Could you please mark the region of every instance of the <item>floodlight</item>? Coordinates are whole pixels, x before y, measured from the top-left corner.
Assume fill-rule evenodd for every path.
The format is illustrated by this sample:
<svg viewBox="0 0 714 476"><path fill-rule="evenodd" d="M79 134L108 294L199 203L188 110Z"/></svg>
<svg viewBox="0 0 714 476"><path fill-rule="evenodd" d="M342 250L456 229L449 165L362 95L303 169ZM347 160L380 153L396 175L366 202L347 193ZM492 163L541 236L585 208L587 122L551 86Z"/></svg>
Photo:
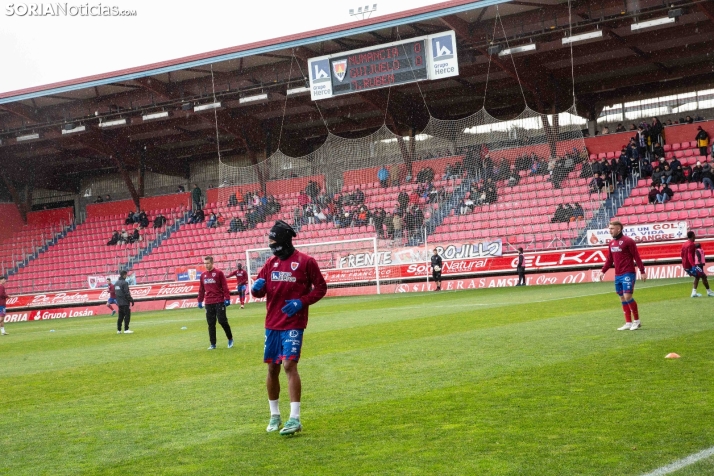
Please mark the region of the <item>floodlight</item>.
<svg viewBox="0 0 714 476"><path fill-rule="evenodd" d="M214 109L220 108L222 103L218 102L214 102L216 103L212 103L200 105L194 107L194 112L199 112Z"/></svg>
<svg viewBox="0 0 714 476"><path fill-rule="evenodd" d="M512 47L504 50L498 53L499 56L504 56L536 50L536 44L534 43L516 47Z"/></svg>
<svg viewBox="0 0 714 476"><path fill-rule="evenodd" d="M631 30L633 31L659 26L668 24L675 23L676 18L670 17L665 17L638 23L631 24Z"/></svg>
<svg viewBox="0 0 714 476"><path fill-rule="evenodd" d="M86 127L82 125L75 127L74 124L65 124L61 132L63 135L77 133L86 131Z"/></svg>
<svg viewBox="0 0 714 476"><path fill-rule="evenodd" d="M107 128L117 126L126 125L126 119L122 118L121 119L117 119L108 121L101 122L99 123L99 127L103 128Z"/></svg>
<svg viewBox="0 0 714 476"><path fill-rule="evenodd" d="M262 93L264 94L259 94L257 95L244 97L239 99L239 104L243 105L244 104L251 104L259 102L267 101L268 97L268 93Z"/></svg>
<svg viewBox="0 0 714 476"><path fill-rule="evenodd" d="M29 134L21 136L16 137L16 141L19 142L32 140L39 139L40 136L39 133L31 133L33 134Z"/></svg>
<svg viewBox="0 0 714 476"><path fill-rule="evenodd" d="M568 37L562 39L562 43L563 45L577 42L584 41L601 38L603 37L603 30L597 30L595 31L586 33L578 35L575 35Z"/></svg>
<svg viewBox="0 0 714 476"><path fill-rule="evenodd" d="M169 117L169 112L167 111L161 111L163 112L158 112L145 115L142 116L143 121L147 121L155 119L165 118Z"/></svg>

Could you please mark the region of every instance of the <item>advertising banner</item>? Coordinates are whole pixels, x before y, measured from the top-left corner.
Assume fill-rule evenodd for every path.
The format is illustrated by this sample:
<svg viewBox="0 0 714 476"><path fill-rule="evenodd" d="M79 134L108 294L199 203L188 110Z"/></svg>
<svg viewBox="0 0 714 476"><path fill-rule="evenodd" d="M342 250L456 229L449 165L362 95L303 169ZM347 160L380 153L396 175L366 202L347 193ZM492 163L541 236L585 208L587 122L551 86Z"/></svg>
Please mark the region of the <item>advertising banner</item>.
<svg viewBox="0 0 714 476"><path fill-rule="evenodd" d="M537 272L580 269L597 271L606 260L607 248L594 248L542 251L525 254L525 265L529 275ZM7 300L8 311L54 307L85 306L106 302L109 296L106 289L79 290L36 294L12 295ZM455 259L445 260L443 264L442 275L456 277L466 275L501 274L505 275L515 273L518 259L517 255ZM196 280L183 282L161 283L131 286L132 297L138 300L164 299L182 300L197 295L199 284ZM682 241L661 243L645 243L637 247L649 273L659 269L652 265L660 265L664 262L673 263L674 268L681 267L679 263ZM373 283L376 279L374 266L322 270L328 284ZM385 281L425 277L431 274L431 268L425 261L420 263L385 265L379 267L381 280ZM707 255L714 255L714 240L701 240L699 242ZM365 294L363 286L352 288L360 294ZM707 274L714 274L714 266L707 267ZM678 276L667 276L654 275L653 279Z"/></svg>
<svg viewBox="0 0 714 476"><path fill-rule="evenodd" d="M111 274L107 275L90 275L87 277L89 289L98 289L107 288L107 278L111 279L112 283L116 282L119 278L119 274ZM126 276L126 280L129 285L137 285L136 277L133 273Z"/></svg>
<svg viewBox="0 0 714 476"><path fill-rule="evenodd" d="M56 308L40 310L11 311L6 314L4 322L14 322L33 321L93 316L110 315L111 311L103 304L94 304L96 305ZM133 312L155 311L164 309L166 301L160 300L151 301L137 302L132 309ZM113 324L117 321L112 320Z"/></svg>
<svg viewBox="0 0 714 476"><path fill-rule="evenodd" d="M200 266L184 267L180 267L176 268L176 281L198 281L202 273L206 271L204 266L198 265Z"/></svg>
<svg viewBox="0 0 714 476"><path fill-rule="evenodd" d="M423 247L407 247L378 251L376 258L379 265L415 264L429 262L433 249L436 249L443 260L468 259L502 256L502 239L492 241L482 241L458 244L452 243L429 243L428 250ZM374 266L375 260L374 253L364 252L350 254L340 257L337 267L341 269L370 266Z"/></svg>
<svg viewBox="0 0 714 476"><path fill-rule="evenodd" d="M623 234L631 238L637 242L644 242L667 241L682 239L686 239L687 229L687 223L683 221L665 222L654 224L643 224L624 227ZM587 230L587 242L592 246L598 246L607 245L612 238L607 228L603 229Z"/></svg>

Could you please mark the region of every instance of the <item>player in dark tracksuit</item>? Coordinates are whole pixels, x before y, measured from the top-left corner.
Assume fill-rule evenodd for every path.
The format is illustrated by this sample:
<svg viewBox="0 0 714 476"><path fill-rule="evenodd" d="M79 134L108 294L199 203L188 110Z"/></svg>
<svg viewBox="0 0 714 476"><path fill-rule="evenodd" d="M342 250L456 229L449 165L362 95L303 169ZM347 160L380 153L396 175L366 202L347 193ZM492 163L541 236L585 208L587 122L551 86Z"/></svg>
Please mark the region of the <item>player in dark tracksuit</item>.
<svg viewBox="0 0 714 476"><path fill-rule="evenodd" d="M134 332L129 329L129 325L131 317L131 312L130 305L134 306L134 300L130 292L128 284L125 279L127 275L127 271L120 271L120 278L115 282L114 287L117 304L119 308L117 327L117 333L121 334L122 322L124 325L124 334L131 334Z"/></svg>
<svg viewBox="0 0 714 476"><path fill-rule="evenodd" d="M266 261L251 289L253 296L260 298L266 295L267 309L265 328L264 362L268 364L267 387L271 416L267 431L271 432L279 430L282 423L279 408L280 383L279 376L282 365L288 378L288 386L291 405L290 417L280 432L281 435L290 435L302 430L300 419L301 381L297 367L301 352L303 339L303 333L308 321L308 307L321 299L327 293L327 285L315 259L296 250L292 244L292 238L297 234L288 224L279 219L271 229L269 236L270 247L274 255Z"/></svg>
<svg viewBox="0 0 714 476"><path fill-rule="evenodd" d="M198 298L198 307L203 309L205 297L206 320L207 319L210 343L209 351L216 348L216 320L220 324L224 331L228 340L228 348L233 347L233 339L232 332L227 320L226 311L226 307L230 305L230 293L226 279L222 271L213 267L213 257L208 256L203 259L206 271L201 274Z"/></svg>
<svg viewBox="0 0 714 476"><path fill-rule="evenodd" d="M517 286L526 286L525 271L525 261L523 253L523 248L519 246L518 250L519 254L518 257L517 272L519 277Z"/></svg>
<svg viewBox="0 0 714 476"><path fill-rule="evenodd" d="M237 269L229 274L225 279L228 279L234 276L237 278L237 291L239 296L240 304L240 309L244 308L246 289L247 289L248 277L247 273L242 267L242 263L237 263Z"/></svg>
<svg viewBox="0 0 714 476"><path fill-rule="evenodd" d="M440 291L442 278L441 279L442 271L442 265L443 265L441 256L439 256L437 249L433 249L433 254L431 258L432 277L436 284L436 288L435 291Z"/></svg>
<svg viewBox="0 0 714 476"><path fill-rule="evenodd" d="M4 286L7 280L6 276L0 276L0 335L7 335L4 327L4 323L6 312L6 302L9 297L6 292Z"/></svg>

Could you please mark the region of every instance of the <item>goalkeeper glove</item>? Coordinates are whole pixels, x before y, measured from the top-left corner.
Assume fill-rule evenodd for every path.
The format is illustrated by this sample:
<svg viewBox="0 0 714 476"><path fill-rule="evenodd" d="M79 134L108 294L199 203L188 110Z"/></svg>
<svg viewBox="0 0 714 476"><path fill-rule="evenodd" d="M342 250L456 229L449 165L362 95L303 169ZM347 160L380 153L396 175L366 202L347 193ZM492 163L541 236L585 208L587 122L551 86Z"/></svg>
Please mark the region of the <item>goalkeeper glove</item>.
<svg viewBox="0 0 714 476"><path fill-rule="evenodd" d="M291 317L302 309L303 305L299 299L292 300L286 300L286 305L280 310L283 312L289 317Z"/></svg>
<svg viewBox="0 0 714 476"><path fill-rule="evenodd" d="M261 278L257 280L253 283L252 290L253 293L258 292L264 288L265 284L265 279Z"/></svg>
<svg viewBox="0 0 714 476"><path fill-rule="evenodd" d="M203 309L203 302L198 302L198 307L199 309Z"/></svg>
<svg viewBox="0 0 714 476"><path fill-rule="evenodd" d="M224 302L224 306L227 307L231 305L231 303L230 299L226 299Z"/></svg>

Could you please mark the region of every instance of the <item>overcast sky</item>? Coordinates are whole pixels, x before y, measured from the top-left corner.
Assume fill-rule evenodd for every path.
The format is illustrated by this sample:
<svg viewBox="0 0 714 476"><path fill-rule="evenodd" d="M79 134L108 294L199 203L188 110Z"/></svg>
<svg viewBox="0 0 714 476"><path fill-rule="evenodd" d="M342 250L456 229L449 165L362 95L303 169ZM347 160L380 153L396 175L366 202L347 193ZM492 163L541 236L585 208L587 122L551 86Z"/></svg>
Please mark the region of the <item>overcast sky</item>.
<svg viewBox="0 0 714 476"><path fill-rule="evenodd" d="M348 14L350 8L378 3L375 17L436 3L441 0L348 0L298 1L276 0L250 1L203 0L190 2L182 0L167 1L147 0L76 0L72 2L21 3L2 0L0 6L0 93L153 63L354 21ZM84 12L99 13L98 6L124 11L136 11L136 16L89 16ZM66 15L58 9L57 5L66 6Z"/></svg>

